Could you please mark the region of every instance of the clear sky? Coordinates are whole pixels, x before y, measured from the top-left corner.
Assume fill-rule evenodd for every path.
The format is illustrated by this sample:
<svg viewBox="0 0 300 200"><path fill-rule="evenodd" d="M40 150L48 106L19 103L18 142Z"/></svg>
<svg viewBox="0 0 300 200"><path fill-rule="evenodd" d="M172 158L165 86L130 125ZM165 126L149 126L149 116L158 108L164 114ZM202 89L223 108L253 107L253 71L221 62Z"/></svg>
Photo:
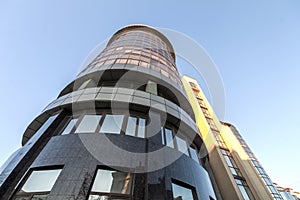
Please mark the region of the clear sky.
<svg viewBox="0 0 300 200"><path fill-rule="evenodd" d="M43 1L38 0L20 1L1 0L0 5L0 64L1 68L0 79L1 89L0 107L1 111L0 120L0 166L7 159L10 154L20 146L22 134L27 126L42 110L49 103L56 98L61 89L75 77L84 59L95 46L112 35L118 29L128 24L137 23L147 24L156 27L170 28L188 35L204 47L216 64L223 80L226 96L226 111L225 120L234 124L242 134L270 176L273 181L285 187L292 187L300 192L300 170L299 147L300 135L298 127L300 123L300 95L299 91L300 81L300 0L289 0L217 1L213 0L205 1L112 1L65 1L61 0Z"/></svg>

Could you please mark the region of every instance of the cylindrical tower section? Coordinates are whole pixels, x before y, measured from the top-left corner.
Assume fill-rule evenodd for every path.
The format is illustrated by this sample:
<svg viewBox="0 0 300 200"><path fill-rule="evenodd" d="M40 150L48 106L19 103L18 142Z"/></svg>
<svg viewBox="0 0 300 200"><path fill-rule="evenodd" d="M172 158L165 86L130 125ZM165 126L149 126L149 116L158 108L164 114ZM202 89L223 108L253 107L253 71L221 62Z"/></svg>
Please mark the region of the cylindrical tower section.
<svg viewBox="0 0 300 200"><path fill-rule="evenodd" d="M95 58L93 62L90 63L88 67L94 66L99 67L106 65L115 64L130 64L143 67L147 69L151 69L160 73L164 76L170 79L176 83L181 87L181 81L175 63L175 55L174 50L171 44L167 38L155 29L146 26L134 25L123 28L116 33L115 33L108 43L106 47L100 55Z"/></svg>
<svg viewBox="0 0 300 200"><path fill-rule="evenodd" d="M60 96L64 95L78 89L97 86L99 87L103 86L122 87L144 91L150 92L150 93L164 98L174 103L184 109L194 120L194 115L191 107L185 95L179 74L175 64L175 55L174 50L170 42L165 36L155 29L147 26L139 25L132 25L123 28L114 34L107 44L105 49L89 64L80 72L76 80L68 85L61 93Z"/></svg>
<svg viewBox="0 0 300 200"><path fill-rule="evenodd" d="M0 177L0 194L6 198L23 199L45 198L50 199L140 199L211 199L215 198L207 173L202 165L208 161L206 150L194 121L194 115L191 107L185 95L175 63L175 56L173 48L167 38L154 28L142 25L133 25L123 28L114 34L103 51L79 73L76 79L66 86L55 100L48 105L41 114L29 125L24 134L22 142L23 146L12 159ZM40 177L46 177L52 184L43 185L38 183Z"/></svg>

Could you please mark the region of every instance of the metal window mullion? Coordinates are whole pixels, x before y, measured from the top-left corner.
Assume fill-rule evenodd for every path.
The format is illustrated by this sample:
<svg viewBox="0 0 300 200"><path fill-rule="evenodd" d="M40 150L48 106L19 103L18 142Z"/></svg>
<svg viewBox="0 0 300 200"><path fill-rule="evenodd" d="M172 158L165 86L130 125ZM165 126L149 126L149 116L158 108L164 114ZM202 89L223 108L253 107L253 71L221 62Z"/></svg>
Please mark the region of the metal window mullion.
<svg viewBox="0 0 300 200"><path fill-rule="evenodd" d="M135 130L135 136L138 137L139 121L139 117L136 117L137 121L136 119Z"/></svg>
<svg viewBox="0 0 300 200"><path fill-rule="evenodd" d="M69 134L74 134L77 128L81 122L86 113L85 111L84 113L78 116L78 119L71 130Z"/></svg>

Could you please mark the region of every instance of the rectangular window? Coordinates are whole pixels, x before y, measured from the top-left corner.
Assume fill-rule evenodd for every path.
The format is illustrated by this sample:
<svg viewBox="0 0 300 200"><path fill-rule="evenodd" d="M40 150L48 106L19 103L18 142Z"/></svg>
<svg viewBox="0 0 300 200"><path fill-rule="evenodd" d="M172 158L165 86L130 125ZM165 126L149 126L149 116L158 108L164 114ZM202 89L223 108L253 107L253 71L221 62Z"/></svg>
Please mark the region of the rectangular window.
<svg viewBox="0 0 300 200"><path fill-rule="evenodd" d="M123 58L125 59L118 59L116 60L116 64L119 64L117 63L122 64L126 64L127 60L128 59Z"/></svg>
<svg viewBox="0 0 300 200"><path fill-rule="evenodd" d="M158 61L151 58L150 63L151 67L156 66L158 66Z"/></svg>
<svg viewBox="0 0 300 200"><path fill-rule="evenodd" d="M139 118L138 130L137 137L144 138L145 138L145 134L146 120L142 118Z"/></svg>
<svg viewBox="0 0 300 200"><path fill-rule="evenodd" d="M109 133L120 134L122 126L124 115L115 115L107 114L105 117L105 118L100 130L101 133Z"/></svg>
<svg viewBox="0 0 300 200"><path fill-rule="evenodd" d="M229 157L225 155L224 154L224 158L227 163L228 166L230 167L234 167Z"/></svg>
<svg viewBox="0 0 300 200"><path fill-rule="evenodd" d="M59 170L49 170L33 171L30 175L26 182L23 186L21 190L21 191L26 192L42 192L51 191L52 188L55 182L61 171L61 169L57 169Z"/></svg>
<svg viewBox="0 0 300 200"><path fill-rule="evenodd" d="M138 60L128 59L128 60L127 64L138 65L139 63L139 61Z"/></svg>
<svg viewBox="0 0 300 200"><path fill-rule="evenodd" d="M114 60L108 60L103 64L108 65L112 64L116 61Z"/></svg>
<svg viewBox="0 0 300 200"><path fill-rule="evenodd" d="M81 86L76 90L81 90L86 88L95 87L96 85L94 81L95 80L89 79L85 81L81 84Z"/></svg>
<svg viewBox="0 0 300 200"><path fill-rule="evenodd" d="M132 174L131 174L127 172L121 172L112 170L108 170L98 169L97 172L91 191L91 193L89 196L89 200L103 200L128 199L130 195L131 191L132 179Z"/></svg>
<svg viewBox="0 0 300 200"><path fill-rule="evenodd" d="M133 116L129 116L126 128L126 130L125 134L128 135L134 136L136 137L145 138L145 131L146 123L146 119L142 118L138 118Z"/></svg>
<svg viewBox="0 0 300 200"><path fill-rule="evenodd" d="M146 62L140 61L140 66L147 68L149 68L149 64Z"/></svg>
<svg viewBox="0 0 300 200"><path fill-rule="evenodd" d="M236 168L230 167L229 168L232 174L238 176L239 175L236 170Z"/></svg>
<svg viewBox="0 0 300 200"><path fill-rule="evenodd" d="M98 125L101 118L101 115L85 115L81 121L75 132L76 133L95 133L96 130Z"/></svg>
<svg viewBox="0 0 300 200"><path fill-rule="evenodd" d="M163 74L165 76L169 77L169 73L166 71L161 69L161 74Z"/></svg>
<svg viewBox="0 0 300 200"><path fill-rule="evenodd" d="M65 128L61 134L62 135L69 134L71 132L75 125L78 119L76 118L74 118L70 120Z"/></svg>
<svg viewBox="0 0 300 200"><path fill-rule="evenodd" d="M190 147L189 149L190 153L192 159L196 161L198 164L199 162L199 160L197 151L194 147Z"/></svg>
<svg viewBox="0 0 300 200"><path fill-rule="evenodd" d="M253 195L247 193L249 193L250 192L249 188L242 185L238 185L240 191L242 195L245 200L250 200L254 199L250 197Z"/></svg>
<svg viewBox="0 0 300 200"><path fill-rule="evenodd" d="M176 200L194 200L199 199L196 196L195 191L189 188L184 187L174 183L172 183L173 199Z"/></svg>
<svg viewBox="0 0 300 200"><path fill-rule="evenodd" d="M136 136L135 135L136 130L137 118L135 117L130 116L128 119L126 130L126 135Z"/></svg>
<svg viewBox="0 0 300 200"><path fill-rule="evenodd" d="M186 141L181 138L177 136L175 136L177 145L177 149L188 156L189 156L188 152L187 148L188 150L188 147Z"/></svg>
<svg viewBox="0 0 300 200"><path fill-rule="evenodd" d="M54 169L52 170L35 170L31 172L31 173L21 188L17 193L14 199L17 200L46 199L51 190L55 183L61 171L61 169Z"/></svg>
<svg viewBox="0 0 300 200"><path fill-rule="evenodd" d="M164 127L161 127L161 131L162 143L164 145L166 145L165 136Z"/></svg>
<svg viewBox="0 0 300 200"><path fill-rule="evenodd" d="M171 129L166 128L164 129L165 135L165 145L170 146L168 147L174 148L174 146L173 133Z"/></svg>

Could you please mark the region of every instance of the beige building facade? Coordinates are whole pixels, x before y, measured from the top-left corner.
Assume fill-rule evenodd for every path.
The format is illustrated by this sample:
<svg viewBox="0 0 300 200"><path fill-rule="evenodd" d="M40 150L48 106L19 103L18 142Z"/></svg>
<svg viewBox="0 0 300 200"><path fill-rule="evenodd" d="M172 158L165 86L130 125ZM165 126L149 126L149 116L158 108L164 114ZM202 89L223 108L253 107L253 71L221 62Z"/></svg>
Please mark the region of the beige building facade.
<svg viewBox="0 0 300 200"><path fill-rule="evenodd" d="M268 175L257 160L253 153L247 145L245 141L235 127L228 123L221 122L216 115L196 80L193 78L187 76L183 76L182 81L189 100L195 113L196 123L199 129L204 142L207 147L209 156L210 170L209 170L216 194L219 199L231 200L240 199L247 199L251 200L255 199L260 200L283 199L280 194L274 186Z"/></svg>

